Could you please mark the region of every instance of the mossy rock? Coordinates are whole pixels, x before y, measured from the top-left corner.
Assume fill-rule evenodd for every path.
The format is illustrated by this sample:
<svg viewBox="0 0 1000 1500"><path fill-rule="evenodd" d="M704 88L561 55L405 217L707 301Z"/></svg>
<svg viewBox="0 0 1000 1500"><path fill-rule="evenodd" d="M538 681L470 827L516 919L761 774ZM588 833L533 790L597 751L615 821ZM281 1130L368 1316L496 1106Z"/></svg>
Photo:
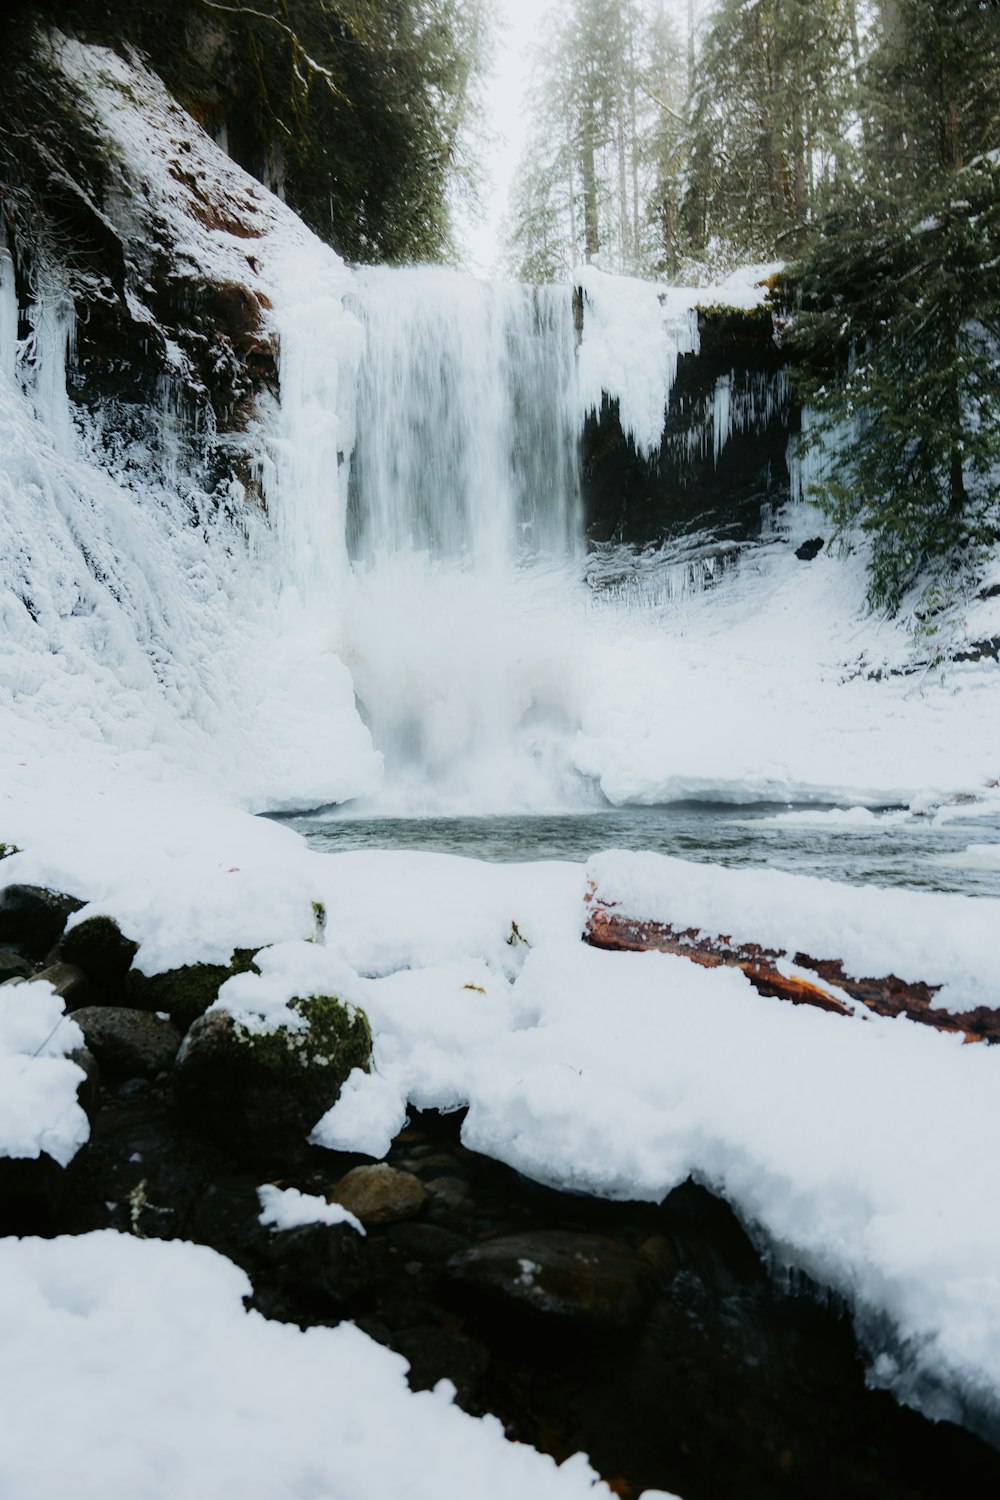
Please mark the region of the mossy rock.
<svg viewBox="0 0 1000 1500"><path fill-rule="evenodd" d="M282 1025L261 1033L235 1019L227 1010L214 1010L194 1021L176 1059L175 1086L179 1105L194 1124L217 1137L237 1153L263 1159L303 1145L310 1130L337 1099L342 1085L354 1067L369 1068L372 1042L370 1027L364 1012L330 995L291 999L288 1006L308 1024L301 1027Z"/></svg>
<svg viewBox="0 0 1000 1500"><path fill-rule="evenodd" d="M60 955L63 960L82 969L94 985L99 1001L105 994L110 1001L120 993L127 973L138 950L138 944L123 935L116 922L108 916L98 915L87 919L66 931L60 943Z"/></svg>
<svg viewBox="0 0 1000 1500"><path fill-rule="evenodd" d="M124 991L128 1004L134 1008L168 1013L175 1026L183 1033L216 1001L221 985L235 974L257 971L253 960L258 949L236 949L228 965L201 963L187 965L148 976L132 968L126 976Z"/></svg>
<svg viewBox="0 0 1000 1500"><path fill-rule="evenodd" d="M21 852L20 846L10 843L0 842L0 860Z"/></svg>
<svg viewBox="0 0 1000 1500"><path fill-rule="evenodd" d="M72 896L39 887L15 884L0 890L0 945L13 947L32 960L42 960L61 937L69 917L84 906L84 902Z"/></svg>

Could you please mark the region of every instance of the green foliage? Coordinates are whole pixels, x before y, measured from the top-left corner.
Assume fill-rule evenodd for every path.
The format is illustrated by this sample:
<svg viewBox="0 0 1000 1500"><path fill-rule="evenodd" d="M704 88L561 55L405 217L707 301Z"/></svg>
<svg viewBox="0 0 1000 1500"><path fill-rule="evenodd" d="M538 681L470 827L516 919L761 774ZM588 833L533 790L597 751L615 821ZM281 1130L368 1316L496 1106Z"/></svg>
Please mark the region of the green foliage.
<svg viewBox="0 0 1000 1500"><path fill-rule="evenodd" d="M893 0L892 22L863 79L866 118L863 169L791 274L801 303L790 345L798 358L798 390L814 414L809 441L825 453L826 476L813 491L845 538L858 526L871 538L869 601L895 613L907 588L939 560L946 566L992 537L992 518L1000 499L1000 223L1000 125L980 101L998 73L1000 45L995 19L975 43L975 24L986 12L971 0L929 5L923 0Z"/></svg>
<svg viewBox="0 0 1000 1500"><path fill-rule="evenodd" d="M451 205L455 194L471 191L475 179L468 130L489 29L483 0L272 0L145 0L39 0L32 17L107 46L138 46L181 103L212 132L225 133L233 157L280 192L311 226L349 259L400 261L447 256L451 247Z"/></svg>

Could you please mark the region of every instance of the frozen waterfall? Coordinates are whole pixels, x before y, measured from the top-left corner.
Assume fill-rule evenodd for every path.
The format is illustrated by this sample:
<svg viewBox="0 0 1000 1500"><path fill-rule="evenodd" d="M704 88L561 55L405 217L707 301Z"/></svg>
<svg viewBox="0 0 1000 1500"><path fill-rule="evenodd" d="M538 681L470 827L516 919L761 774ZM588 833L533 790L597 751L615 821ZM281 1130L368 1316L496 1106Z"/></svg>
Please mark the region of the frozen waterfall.
<svg viewBox="0 0 1000 1500"><path fill-rule="evenodd" d="M575 717L574 664L582 608L576 353L571 289L484 283L460 272L426 269L361 271L348 300L364 327L346 539L352 566L344 606L344 653L375 742L386 758L386 785L379 805L413 811L415 805L474 809L564 805L582 795L581 780L562 766L560 748Z"/></svg>

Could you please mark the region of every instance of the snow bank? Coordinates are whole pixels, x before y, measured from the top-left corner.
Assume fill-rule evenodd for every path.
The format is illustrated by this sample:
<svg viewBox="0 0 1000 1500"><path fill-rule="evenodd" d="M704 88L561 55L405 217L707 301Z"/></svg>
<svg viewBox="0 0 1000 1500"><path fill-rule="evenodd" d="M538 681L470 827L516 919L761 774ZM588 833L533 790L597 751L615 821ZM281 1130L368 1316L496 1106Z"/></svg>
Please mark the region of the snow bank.
<svg viewBox="0 0 1000 1500"><path fill-rule="evenodd" d="M793 955L799 951L817 959L841 959L846 973L857 978L882 978L892 974L905 981L943 986L934 1004L958 1012L981 1006L1000 1006L1000 983L996 963L996 941L1000 928L1000 900L869 886L859 887L771 870L727 869L653 854L608 852L591 860L586 870L600 900L625 917L670 923L679 932L694 927L710 937L724 935L735 944L755 943Z"/></svg>
<svg viewBox="0 0 1000 1500"><path fill-rule="evenodd" d="M1000 1162L987 1145L1000 1130L1000 1049L970 1046L902 1020L850 1020L762 999L738 971L705 971L677 957L599 953L580 944L588 876L632 911L843 959L861 970L943 982L950 1002L997 996L990 947L996 932L996 902L976 898L856 889L764 871L726 871L652 856L605 854L583 864L492 865L443 855L365 852L320 856L284 827L206 804L185 806L171 787L125 794L115 817L105 795L67 788L61 805L23 768L0 792L0 828L25 848L3 862L6 879L57 884L93 902L75 920L104 909L142 942L139 960L151 968L228 955L232 947L273 943L258 958L263 973L228 980L218 1003L263 1013L305 989L336 993L367 1011L374 1037L374 1071L354 1074L312 1138L327 1146L383 1156L410 1108L467 1109L464 1142L548 1184L618 1198L659 1199L691 1173L731 1200L778 1265L799 1266L849 1299L870 1352L874 1377L933 1412L946 1411L1000 1434L1000 1227Z"/></svg>
<svg viewBox="0 0 1000 1500"><path fill-rule="evenodd" d="M77 1088L86 1076L83 1069L66 1055L85 1044L79 1026L65 1015L64 1004L48 982L22 982L0 985L0 1157L34 1159L45 1153L61 1166L66 1166L89 1137L89 1122L77 1098Z"/></svg>
<svg viewBox="0 0 1000 1500"><path fill-rule="evenodd" d="M806 564L794 557L794 545L825 525L813 508L804 505L785 514L782 536L746 558L732 576L676 606L597 619L587 642L580 728L572 749L578 772L596 778L611 803L649 805L686 799L740 803L801 801L930 807L960 793L981 799L998 775L996 725L1000 670L992 660L952 663L933 672L913 667L918 647L902 624L866 614L864 558L822 554Z"/></svg>
<svg viewBox="0 0 1000 1500"><path fill-rule="evenodd" d="M241 1300L252 1290L245 1274L210 1250L180 1242L145 1241L104 1231L72 1239L0 1241L0 1384L4 1392L5 1440L0 1450L0 1494L44 1500L71 1493L85 1500L130 1496L170 1500L187 1493L208 1500L274 1500L280 1496L323 1496L335 1500L437 1500L444 1494L487 1500L563 1500L610 1493L580 1454L560 1466L527 1446L507 1443L498 1420L470 1418L452 1404L453 1388L444 1381L432 1392L410 1394L405 1381L406 1362L348 1324L302 1331L246 1311Z"/></svg>

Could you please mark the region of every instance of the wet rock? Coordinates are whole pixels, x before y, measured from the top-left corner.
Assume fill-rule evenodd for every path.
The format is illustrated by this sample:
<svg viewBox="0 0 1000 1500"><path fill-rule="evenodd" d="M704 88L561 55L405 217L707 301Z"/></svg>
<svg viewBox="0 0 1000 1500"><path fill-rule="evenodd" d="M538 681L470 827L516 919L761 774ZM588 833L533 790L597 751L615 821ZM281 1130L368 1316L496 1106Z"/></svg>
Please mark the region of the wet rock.
<svg viewBox="0 0 1000 1500"><path fill-rule="evenodd" d="M809 561L816 557L825 545L823 537L817 537L806 541L794 550L797 560Z"/></svg>
<svg viewBox="0 0 1000 1500"><path fill-rule="evenodd" d="M468 1184L462 1179L453 1175L443 1175L426 1182L426 1190L433 1199L436 1206L451 1211L456 1211L472 1207Z"/></svg>
<svg viewBox="0 0 1000 1500"><path fill-rule="evenodd" d="M259 1279L258 1299L263 1298L271 1316L297 1317L305 1307L311 1306L326 1311L342 1310L364 1292L370 1280L365 1239L348 1225L309 1224L288 1230L268 1231L261 1250L262 1260L272 1269L273 1279L265 1271ZM277 1283L288 1310L283 1315L278 1309Z"/></svg>
<svg viewBox="0 0 1000 1500"><path fill-rule="evenodd" d="M82 969L93 983L99 1000L112 1000L120 993L126 975L138 950L138 944L124 936L114 920L106 916L94 916L86 919L64 933L59 946L59 954L61 959Z"/></svg>
<svg viewBox="0 0 1000 1500"><path fill-rule="evenodd" d="M11 949L0 949L0 984L10 979L30 978L34 972L31 963Z"/></svg>
<svg viewBox="0 0 1000 1500"><path fill-rule="evenodd" d="M187 1119L198 1128L211 1132L238 1154L270 1157L291 1146L301 1146L309 1132L338 1096L341 1086L354 1067L368 1068L371 1049L371 1031L363 1012L327 995L292 999L288 1005L307 1023L299 1027L283 1025L266 1032L253 1032L224 1010L214 1010L198 1018L188 1031L178 1055L175 1076L176 1099Z"/></svg>
<svg viewBox="0 0 1000 1500"><path fill-rule="evenodd" d="M89 1006L75 1011L73 1018L83 1031L88 1046L108 1081L136 1078L151 1078L172 1067L181 1043L181 1034L172 1023L145 1011L113 1006Z"/></svg>
<svg viewBox="0 0 1000 1500"><path fill-rule="evenodd" d="M482 1410L481 1393L490 1365L490 1356L485 1346L463 1334L430 1324L397 1331L391 1336L391 1346L409 1361L408 1383L413 1391L432 1389L443 1378L451 1381L456 1389L456 1401L464 1410L478 1412Z"/></svg>
<svg viewBox="0 0 1000 1500"><path fill-rule="evenodd" d="M47 966L34 975L35 980L48 982L63 1000L67 1011L73 1011L88 1004L91 998L91 987L89 979L82 969L70 963L58 961Z"/></svg>
<svg viewBox="0 0 1000 1500"><path fill-rule="evenodd" d="M385 1231L384 1240L385 1244L398 1252L401 1257L434 1267L444 1266L449 1259L470 1246L468 1235L425 1221L402 1221L391 1226Z"/></svg>
<svg viewBox="0 0 1000 1500"><path fill-rule="evenodd" d="M395 1169L383 1163L357 1167L340 1180L331 1196L355 1214L365 1226L391 1223L414 1217L422 1209L427 1198L427 1191L413 1174Z"/></svg>
<svg viewBox="0 0 1000 1500"><path fill-rule="evenodd" d="M42 959L59 939L71 914L81 909L84 903L71 896L38 887L14 884L0 891L0 944L14 947L31 959Z"/></svg>
<svg viewBox="0 0 1000 1500"><path fill-rule="evenodd" d="M84 1076L77 1088L78 1101L92 1124L96 1117L100 1104L100 1094L101 1074L97 1059L86 1045L75 1049L67 1056L83 1070Z"/></svg>
<svg viewBox="0 0 1000 1500"><path fill-rule="evenodd" d="M484 1242L452 1258L447 1265L451 1275L467 1289L494 1301L546 1316L604 1328L625 1327L637 1321L649 1301L654 1286L650 1261L623 1243L596 1235L543 1230L532 1233L502 1236Z"/></svg>
<svg viewBox="0 0 1000 1500"><path fill-rule="evenodd" d="M0 1158L0 1235L49 1235L58 1230L65 1203L68 1197L68 1171L44 1153L37 1158Z"/></svg>

